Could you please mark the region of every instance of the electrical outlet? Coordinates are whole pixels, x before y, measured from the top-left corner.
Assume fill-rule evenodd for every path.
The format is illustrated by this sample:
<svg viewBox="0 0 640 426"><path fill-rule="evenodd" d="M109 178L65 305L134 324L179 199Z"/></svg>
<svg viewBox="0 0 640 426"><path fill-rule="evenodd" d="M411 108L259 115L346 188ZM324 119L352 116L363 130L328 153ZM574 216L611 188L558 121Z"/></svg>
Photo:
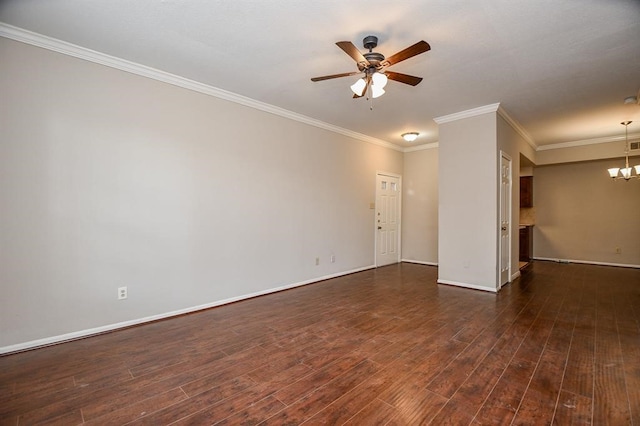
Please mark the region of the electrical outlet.
<svg viewBox="0 0 640 426"><path fill-rule="evenodd" d="M118 290L118 300L122 300L127 299L128 294L127 293L127 287L119 287Z"/></svg>
<svg viewBox="0 0 640 426"><path fill-rule="evenodd" d="M616 247L615 249L615 253L617 254L621 254L622 253L622 249L620 247Z"/></svg>
<svg viewBox="0 0 640 426"><path fill-rule="evenodd" d="M315 259L315 264L317 267L320 263L320 259L321 258L317 257Z"/></svg>

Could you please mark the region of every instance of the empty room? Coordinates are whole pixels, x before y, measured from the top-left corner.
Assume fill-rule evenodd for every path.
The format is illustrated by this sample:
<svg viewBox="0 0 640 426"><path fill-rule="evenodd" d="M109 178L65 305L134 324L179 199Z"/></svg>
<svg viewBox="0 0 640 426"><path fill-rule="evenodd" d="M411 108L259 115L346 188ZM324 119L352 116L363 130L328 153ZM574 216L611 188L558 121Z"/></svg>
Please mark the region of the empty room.
<svg viewBox="0 0 640 426"><path fill-rule="evenodd" d="M541 424L640 425L640 4L635 1L402 1L152 1L4 0L0 10L0 424L135 424L394 425Z"/></svg>

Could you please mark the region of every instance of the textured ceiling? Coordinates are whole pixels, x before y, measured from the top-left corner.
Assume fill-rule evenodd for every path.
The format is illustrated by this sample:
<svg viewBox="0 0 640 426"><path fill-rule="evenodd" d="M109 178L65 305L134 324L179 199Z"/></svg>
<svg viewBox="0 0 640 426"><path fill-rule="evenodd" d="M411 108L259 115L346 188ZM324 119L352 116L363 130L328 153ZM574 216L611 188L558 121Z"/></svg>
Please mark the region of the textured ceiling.
<svg viewBox="0 0 640 426"><path fill-rule="evenodd" d="M506 112L524 128L538 146L559 143L619 136L622 132L621 120L636 120L629 128L630 133L640 132L640 106L623 104L624 97L637 95L640 88L640 2L636 0L418 0L390 1L199 0L5 0L0 3L0 21L50 37L191 79L378 139L405 146L399 135L406 131L419 131L421 136L413 145L438 141L438 130L433 118L499 102ZM388 56L421 40L429 42L433 50L393 66L391 70L425 78L416 88L390 81L385 95L370 103L363 99L352 100L349 87L358 77L348 77L312 83L310 77L357 70L354 61L336 46L335 41L350 40L360 49L364 35L379 36L377 51Z"/></svg>

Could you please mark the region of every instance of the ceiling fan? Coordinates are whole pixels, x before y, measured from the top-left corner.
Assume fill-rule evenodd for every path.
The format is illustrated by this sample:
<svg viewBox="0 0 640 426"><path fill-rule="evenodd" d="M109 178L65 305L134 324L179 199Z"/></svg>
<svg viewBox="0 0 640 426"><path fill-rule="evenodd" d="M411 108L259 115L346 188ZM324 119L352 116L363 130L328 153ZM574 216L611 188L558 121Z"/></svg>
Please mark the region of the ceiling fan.
<svg viewBox="0 0 640 426"><path fill-rule="evenodd" d="M385 93L384 88L388 79L415 86L421 82L422 78L386 70L390 66L430 50L430 45L422 40L407 48L387 58L383 55L372 50L378 45L378 37L369 35L363 39L363 46L370 51L362 54L351 41L340 41L335 44L357 62L358 71L344 73L311 78L314 82L364 73L364 77L351 86L355 98L363 97L370 88L373 99Z"/></svg>

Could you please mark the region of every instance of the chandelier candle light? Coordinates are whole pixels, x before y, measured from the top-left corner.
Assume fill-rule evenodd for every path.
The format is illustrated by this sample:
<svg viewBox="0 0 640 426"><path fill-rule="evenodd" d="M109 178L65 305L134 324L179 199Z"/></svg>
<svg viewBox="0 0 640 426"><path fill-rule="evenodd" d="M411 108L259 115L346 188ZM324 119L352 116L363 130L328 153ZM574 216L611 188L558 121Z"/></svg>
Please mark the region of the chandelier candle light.
<svg viewBox="0 0 640 426"><path fill-rule="evenodd" d="M611 178L616 179L624 179L626 182L632 178L637 178L640 174L640 164L633 167L633 168L629 166L629 153L628 130L628 126L632 121L625 121L620 123L625 126L625 167L621 169L619 168L609 168L608 171ZM632 175L632 172L635 167L635 175ZM617 175L620 173L621 176Z"/></svg>

